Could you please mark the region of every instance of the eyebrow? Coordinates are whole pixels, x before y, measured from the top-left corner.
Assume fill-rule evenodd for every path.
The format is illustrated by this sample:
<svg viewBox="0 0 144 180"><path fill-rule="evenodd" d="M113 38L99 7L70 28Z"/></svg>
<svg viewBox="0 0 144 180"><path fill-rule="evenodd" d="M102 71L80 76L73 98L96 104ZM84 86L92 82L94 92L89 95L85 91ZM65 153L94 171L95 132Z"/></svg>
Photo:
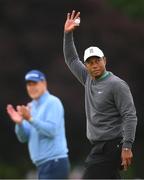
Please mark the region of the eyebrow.
<svg viewBox="0 0 144 180"><path fill-rule="evenodd" d="M99 57L93 60L100 61L103 60L103 59ZM92 60L88 59L86 62L86 63L90 63Z"/></svg>

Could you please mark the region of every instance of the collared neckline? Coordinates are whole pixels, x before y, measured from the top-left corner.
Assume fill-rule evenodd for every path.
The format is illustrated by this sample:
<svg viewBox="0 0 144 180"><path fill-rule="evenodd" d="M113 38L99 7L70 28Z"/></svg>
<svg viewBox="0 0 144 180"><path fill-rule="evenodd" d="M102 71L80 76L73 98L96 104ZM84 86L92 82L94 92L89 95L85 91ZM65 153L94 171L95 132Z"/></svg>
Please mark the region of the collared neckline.
<svg viewBox="0 0 144 180"><path fill-rule="evenodd" d="M99 82L103 81L111 76L113 73L109 71L105 71L102 76L97 79L93 79L92 82L93 86L94 85Z"/></svg>
<svg viewBox="0 0 144 180"><path fill-rule="evenodd" d="M101 80L108 76L110 74L108 73L110 72L106 71L96 80Z"/></svg>

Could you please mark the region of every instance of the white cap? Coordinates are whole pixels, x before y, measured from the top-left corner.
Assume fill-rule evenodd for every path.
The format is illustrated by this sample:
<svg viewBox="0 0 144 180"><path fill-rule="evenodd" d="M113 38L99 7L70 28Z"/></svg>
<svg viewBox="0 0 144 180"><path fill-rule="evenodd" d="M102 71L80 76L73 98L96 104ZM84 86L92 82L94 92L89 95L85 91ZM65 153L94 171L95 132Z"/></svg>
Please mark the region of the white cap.
<svg viewBox="0 0 144 180"><path fill-rule="evenodd" d="M84 53L84 63L89 57L96 56L101 58L104 57L104 52L103 54L102 50L97 47L90 47L86 49Z"/></svg>

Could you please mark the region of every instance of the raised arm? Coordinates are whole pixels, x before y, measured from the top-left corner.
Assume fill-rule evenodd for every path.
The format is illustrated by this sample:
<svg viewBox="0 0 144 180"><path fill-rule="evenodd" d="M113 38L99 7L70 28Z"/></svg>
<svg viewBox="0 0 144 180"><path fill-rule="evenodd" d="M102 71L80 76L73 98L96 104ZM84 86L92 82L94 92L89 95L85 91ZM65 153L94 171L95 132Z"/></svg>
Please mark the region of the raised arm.
<svg viewBox="0 0 144 180"><path fill-rule="evenodd" d="M84 85L86 80L87 75L87 71L84 64L80 61L76 48L74 43L73 36L73 32L79 25L78 21L80 21L80 12L77 12L77 13L73 10L71 14L69 13L67 14L67 18L64 27L64 35L63 48L65 61L68 66L73 74L74 74L79 81Z"/></svg>

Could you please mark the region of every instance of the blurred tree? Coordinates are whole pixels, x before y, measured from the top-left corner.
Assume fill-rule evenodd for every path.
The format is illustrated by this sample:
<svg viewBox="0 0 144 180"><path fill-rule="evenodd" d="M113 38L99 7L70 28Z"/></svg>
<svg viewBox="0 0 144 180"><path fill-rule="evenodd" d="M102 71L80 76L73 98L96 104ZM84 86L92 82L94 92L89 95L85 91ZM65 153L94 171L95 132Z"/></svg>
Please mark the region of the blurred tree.
<svg viewBox="0 0 144 180"><path fill-rule="evenodd" d="M144 0L136 0L138 1L134 0L109 0L109 1L112 5L112 6L116 7L124 12L124 14L128 15L129 17L136 18L140 18L140 19L144 18Z"/></svg>

